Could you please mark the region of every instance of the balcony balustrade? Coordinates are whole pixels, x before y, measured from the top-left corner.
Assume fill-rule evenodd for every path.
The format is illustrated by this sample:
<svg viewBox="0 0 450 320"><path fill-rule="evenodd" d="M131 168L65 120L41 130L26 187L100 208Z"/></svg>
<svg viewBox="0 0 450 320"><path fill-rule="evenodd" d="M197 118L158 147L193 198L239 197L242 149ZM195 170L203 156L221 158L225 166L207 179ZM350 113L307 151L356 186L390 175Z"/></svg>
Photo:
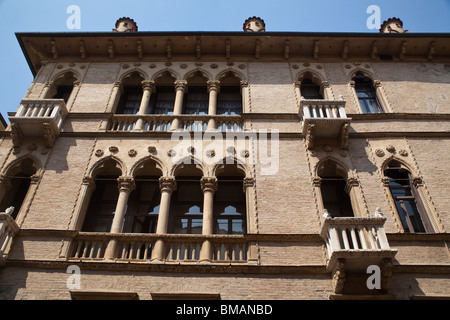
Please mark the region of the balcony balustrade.
<svg viewBox="0 0 450 320"><path fill-rule="evenodd" d="M137 115L114 115L111 120L108 130L114 132L132 132L136 131L147 132L169 132L174 130L187 131L206 131L211 120L214 124L213 127L220 132L239 132L243 131L243 119L239 116L221 116L193 115L180 115L176 116L170 115L147 115L143 116ZM141 127L138 126L138 120L141 120ZM173 127L175 122L177 124L177 128Z"/></svg>
<svg viewBox="0 0 450 320"><path fill-rule="evenodd" d="M348 132L351 119L347 117L345 110L346 101L342 100L303 99L303 97L300 102L300 107L299 111L303 121L303 134L306 138L308 143L308 148L313 149L316 139L339 139L340 149L347 149L348 145Z"/></svg>
<svg viewBox="0 0 450 320"><path fill-rule="evenodd" d="M0 266L3 265L8 252L14 237L19 230L19 228L16 223L14 219L7 213L9 209L5 212L0 213Z"/></svg>
<svg viewBox="0 0 450 320"><path fill-rule="evenodd" d="M37 100L27 99L23 99L15 115L9 117L11 124L11 133L14 146L20 146L24 137L43 137L47 147L51 148L60 132L63 120L67 114L67 111L64 100L60 99L43 99Z"/></svg>
<svg viewBox="0 0 450 320"><path fill-rule="evenodd" d="M148 234L122 234L100 233L79 233L73 240L69 256L69 260L79 260L104 261L109 260L137 262L156 261L164 263L178 263L199 262L203 243L207 241L211 242L213 250L207 260L216 263L246 263L248 260L248 243L243 236L225 236L215 235L211 236L197 235L186 235L168 234L164 235ZM110 241L118 241L117 251L113 257L106 258L107 247ZM157 250L154 251L157 241L162 241L164 246L162 257L158 256Z"/></svg>
<svg viewBox="0 0 450 320"><path fill-rule="evenodd" d="M384 229L384 224L386 220L381 211L377 208L374 217L343 217L331 218L326 209L324 215L325 220L322 226L321 235L325 242L328 256L327 266L327 270L331 271L335 280L335 292L339 294L342 290L345 277L345 273L366 273L368 267L372 265L379 266L382 271L383 283L383 289L387 289L389 282L391 262L398 250L390 248Z"/></svg>

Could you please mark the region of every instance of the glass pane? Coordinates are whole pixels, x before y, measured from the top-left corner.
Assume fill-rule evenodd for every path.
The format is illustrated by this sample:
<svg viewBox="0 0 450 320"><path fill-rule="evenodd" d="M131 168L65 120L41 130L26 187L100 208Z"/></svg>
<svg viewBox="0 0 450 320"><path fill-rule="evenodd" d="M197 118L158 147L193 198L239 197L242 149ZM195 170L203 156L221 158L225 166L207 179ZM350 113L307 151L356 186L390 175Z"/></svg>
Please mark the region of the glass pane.
<svg viewBox="0 0 450 320"><path fill-rule="evenodd" d="M192 219L191 222L191 234L202 234L202 219Z"/></svg>
<svg viewBox="0 0 450 320"><path fill-rule="evenodd" d="M228 234L228 219L217 219L217 224L216 229L217 234Z"/></svg>
<svg viewBox="0 0 450 320"><path fill-rule="evenodd" d="M242 219L232 219L232 234L243 234L243 226L244 224Z"/></svg>
<svg viewBox="0 0 450 320"><path fill-rule="evenodd" d="M177 234L187 234L188 232L188 219L181 218L183 219L176 219L174 225L174 233Z"/></svg>
<svg viewBox="0 0 450 320"><path fill-rule="evenodd" d="M425 229L422 222L419 212L418 212L416 204L414 200L404 200L404 203L415 232L425 232Z"/></svg>

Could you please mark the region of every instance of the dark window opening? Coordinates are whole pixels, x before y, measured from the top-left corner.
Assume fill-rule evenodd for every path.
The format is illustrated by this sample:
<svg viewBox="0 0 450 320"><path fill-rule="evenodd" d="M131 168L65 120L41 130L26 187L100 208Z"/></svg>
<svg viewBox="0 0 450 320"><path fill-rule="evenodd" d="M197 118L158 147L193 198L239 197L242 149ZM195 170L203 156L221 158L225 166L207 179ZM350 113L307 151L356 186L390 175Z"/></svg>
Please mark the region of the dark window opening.
<svg viewBox="0 0 450 320"><path fill-rule="evenodd" d="M217 108L216 113L219 115L240 115L242 112L242 101L241 90L240 86L222 86L218 95L217 102Z"/></svg>
<svg viewBox="0 0 450 320"><path fill-rule="evenodd" d="M368 78L361 74L357 74L354 78L355 84L355 90L361 106L363 113L368 114L383 113L383 110L377 96L376 90L371 79Z"/></svg>
<svg viewBox="0 0 450 320"><path fill-rule="evenodd" d="M433 232L432 227L420 198L418 192L412 182L412 178L410 172L402 168L399 166L391 166L385 170L385 174L389 179L389 188L394 201L404 230L408 233L420 233Z"/></svg>
<svg viewBox="0 0 450 320"><path fill-rule="evenodd" d="M62 86L58 86L56 90L56 94L53 97L53 99L63 99L67 104L67 100L68 101L73 89L73 86L66 86L60 85Z"/></svg>
<svg viewBox="0 0 450 320"><path fill-rule="evenodd" d="M192 177L185 176L177 178L177 190L172 195L170 208L172 221L168 232L176 234L202 234L203 222L203 193L201 189L199 177Z"/></svg>
<svg viewBox="0 0 450 320"><path fill-rule="evenodd" d="M122 95L119 102L117 114L138 114L143 94L142 86L124 86Z"/></svg>
<svg viewBox="0 0 450 320"><path fill-rule="evenodd" d="M156 86L156 92L151 95L150 104L148 114L159 114L172 115L174 106L175 98L175 90L173 86Z"/></svg>
<svg viewBox="0 0 450 320"><path fill-rule="evenodd" d="M218 188L215 194L214 205L214 234L246 234L246 197L243 188L243 182L242 177L230 176L220 176L218 179Z"/></svg>
<svg viewBox="0 0 450 320"><path fill-rule="evenodd" d="M205 86L189 86L188 91L185 95L184 104L184 114L199 115L208 115L209 100L209 96Z"/></svg>
<svg viewBox="0 0 450 320"><path fill-rule="evenodd" d="M118 188L117 176L110 176L107 175L103 176L98 176L95 180L96 187L91 198L82 230L86 232L110 232L112 223L114 216L119 193Z"/></svg>
<svg viewBox="0 0 450 320"><path fill-rule="evenodd" d="M5 195L1 203L1 212L5 212L5 210L12 206L14 210L11 216L15 220L22 206L29 189L31 181L30 174L19 173L9 179L10 186Z"/></svg>
<svg viewBox="0 0 450 320"><path fill-rule="evenodd" d="M305 99L323 99L323 95L320 93L321 89L320 85L315 84L311 79L306 78L302 80L300 88L301 94Z"/></svg>
<svg viewBox="0 0 450 320"><path fill-rule="evenodd" d="M123 230L124 233L156 233L157 222L159 213L161 195L159 185L159 177L149 176L139 176L135 178L136 189L131 193L128 202Z"/></svg>
<svg viewBox="0 0 450 320"><path fill-rule="evenodd" d="M342 177L334 176L330 176L328 177L322 177L321 190L324 208L327 210L332 217L353 217L353 212L349 195L345 192L346 182Z"/></svg>

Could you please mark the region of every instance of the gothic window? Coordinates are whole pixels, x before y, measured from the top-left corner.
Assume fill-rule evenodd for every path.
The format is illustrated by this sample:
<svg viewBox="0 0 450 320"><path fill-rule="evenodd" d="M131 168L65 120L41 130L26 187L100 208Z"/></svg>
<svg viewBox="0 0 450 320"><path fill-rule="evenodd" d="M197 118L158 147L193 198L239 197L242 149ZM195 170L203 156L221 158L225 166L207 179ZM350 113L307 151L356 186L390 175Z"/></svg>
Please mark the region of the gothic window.
<svg viewBox="0 0 450 320"><path fill-rule="evenodd" d="M160 196L159 180L159 176L136 176L135 181L136 189L131 194L128 200L128 204L124 224L123 233L155 233L156 229L159 212L161 194Z"/></svg>
<svg viewBox="0 0 450 320"><path fill-rule="evenodd" d="M142 81L145 79L137 72L133 72L127 77L123 79L122 84L123 86L122 90L122 94L120 98L117 110L117 114L138 114L143 94Z"/></svg>
<svg viewBox="0 0 450 320"><path fill-rule="evenodd" d="M152 93L150 101L150 105L148 109L148 114L163 114L172 115L173 113L175 98L175 91L174 84L176 80L170 73L166 71L159 76L155 80L155 92Z"/></svg>
<svg viewBox="0 0 450 320"><path fill-rule="evenodd" d="M7 208L14 207L14 210L11 215L15 220L22 206L29 189L31 182L31 176L35 174L37 170L33 160L31 159L25 159L20 162L20 164L10 169L7 174L5 178L7 182L5 182L7 186L2 186L5 188L5 192L3 198L0 203L0 212L4 212Z"/></svg>
<svg viewBox="0 0 450 320"><path fill-rule="evenodd" d="M389 188L402 224L405 232L412 233L428 233L433 232L431 225L423 204L420 198L418 191L413 183L411 173L407 170L399 163L393 160L384 171L385 176L389 178Z"/></svg>
<svg viewBox="0 0 450 320"><path fill-rule="evenodd" d="M218 187L214 197L214 233L219 234L246 234L246 196L243 187L243 181L245 174L241 171L237 169L236 165L227 164L217 173Z"/></svg>
<svg viewBox="0 0 450 320"><path fill-rule="evenodd" d="M353 217L353 212L349 195L346 190L346 178L345 170L335 162L331 160L327 160L319 167L319 171L318 173L321 178L321 191L324 209L326 209L332 217Z"/></svg>
<svg viewBox="0 0 450 320"><path fill-rule="evenodd" d="M355 90L363 113L368 114L379 113L383 113L383 108L382 110L381 104L377 96L376 90L372 80L361 73L357 73L353 80L355 83Z"/></svg>
<svg viewBox="0 0 450 320"><path fill-rule="evenodd" d="M56 99L62 99L67 103L73 90L75 80L76 81L77 80L72 72L67 72L65 75L60 78L56 80L55 81L52 90L49 91L50 97L47 98Z"/></svg>
<svg viewBox="0 0 450 320"><path fill-rule="evenodd" d="M204 115L208 114L209 98L207 87L207 78L203 76L202 72L197 72L190 76L187 80L188 86L184 101L184 114L199 115Z"/></svg>
<svg viewBox="0 0 450 320"><path fill-rule="evenodd" d="M240 115L242 112L242 97L241 92L240 79L230 72L222 77L220 80L220 91L218 95L217 102L217 111L216 111L218 115Z"/></svg>
<svg viewBox="0 0 450 320"><path fill-rule="evenodd" d="M315 83L309 78L304 78L301 82L300 88L301 94L305 99L323 99L323 97L321 93L321 86Z"/></svg>
<svg viewBox="0 0 450 320"><path fill-rule="evenodd" d="M117 163L113 159L109 159L97 167L93 174L95 186L95 190L91 196L84 223L82 227L82 231L91 232L110 232L119 194L118 183L118 179L122 172Z"/></svg>
<svg viewBox="0 0 450 320"><path fill-rule="evenodd" d="M182 169L180 169L175 173L177 186L171 197L170 214L170 218L171 220L169 230L170 233L179 234L202 234L203 222L203 194L201 187L200 180L203 173L192 164L191 165L185 164Z"/></svg>

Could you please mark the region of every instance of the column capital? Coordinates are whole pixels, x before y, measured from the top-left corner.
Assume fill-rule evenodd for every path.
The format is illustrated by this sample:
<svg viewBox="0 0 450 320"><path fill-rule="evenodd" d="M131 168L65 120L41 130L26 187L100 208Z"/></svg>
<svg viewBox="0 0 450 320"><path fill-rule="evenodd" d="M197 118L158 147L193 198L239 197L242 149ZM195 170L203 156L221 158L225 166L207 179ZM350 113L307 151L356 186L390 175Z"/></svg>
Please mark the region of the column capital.
<svg viewBox="0 0 450 320"><path fill-rule="evenodd" d="M220 90L220 81L216 80L209 80L208 82L207 80L208 92L209 92L213 90L217 91L218 93Z"/></svg>
<svg viewBox="0 0 450 320"><path fill-rule="evenodd" d="M379 80L373 80L373 84L374 88L378 88L382 87L381 81Z"/></svg>
<svg viewBox="0 0 450 320"><path fill-rule="evenodd" d="M296 88L300 88L301 86L301 81L295 81L293 84L294 87Z"/></svg>
<svg viewBox="0 0 450 320"><path fill-rule="evenodd" d="M356 81L353 80L349 81L349 83L350 87L355 88L356 83L354 82Z"/></svg>
<svg viewBox="0 0 450 320"><path fill-rule="evenodd" d="M320 177L315 177L313 180L313 184L315 187L319 187L321 186L322 178Z"/></svg>
<svg viewBox="0 0 450 320"><path fill-rule="evenodd" d="M155 81L151 80L143 80L141 83L144 91L148 90L149 91L153 92L155 87Z"/></svg>
<svg viewBox="0 0 450 320"><path fill-rule="evenodd" d="M45 83L45 87L49 87L53 86L54 82L52 81L46 81Z"/></svg>
<svg viewBox="0 0 450 320"><path fill-rule="evenodd" d="M96 185L93 177L85 176L82 181L82 184L87 186L90 189L95 189Z"/></svg>
<svg viewBox="0 0 450 320"><path fill-rule="evenodd" d="M115 81L113 85L115 86L113 87L119 87L123 84L122 83L121 81Z"/></svg>
<svg viewBox="0 0 450 320"><path fill-rule="evenodd" d="M241 88L244 87L248 87L249 84L248 81L244 80L241 80L240 83Z"/></svg>
<svg viewBox="0 0 450 320"><path fill-rule="evenodd" d="M255 179L251 177L247 177L243 179L243 187L245 188L249 187L253 187L255 183Z"/></svg>
<svg viewBox="0 0 450 320"><path fill-rule="evenodd" d="M30 176L31 181L30 182L31 184L35 184L39 183L40 179L41 179L41 175L37 174L33 174L35 175Z"/></svg>
<svg viewBox="0 0 450 320"><path fill-rule="evenodd" d="M218 189L217 188L218 181L216 177L202 177L201 181L201 188L204 193L207 192L214 192Z"/></svg>
<svg viewBox="0 0 450 320"><path fill-rule="evenodd" d="M323 88L330 88L330 85L328 81L322 81L321 84Z"/></svg>
<svg viewBox="0 0 450 320"><path fill-rule="evenodd" d="M76 80L73 82L73 86L76 87L80 87L82 84L82 82L78 80Z"/></svg>
<svg viewBox="0 0 450 320"><path fill-rule="evenodd" d="M184 91L185 90L187 85L187 81L185 80L177 80L174 82L175 88L176 90L180 90Z"/></svg>
<svg viewBox="0 0 450 320"><path fill-rule="evenodd" d="M348 178L346 183L345 190L348 193L350 193L351 188L359 186L359 182L357 178Z"/></svg>
<svg viewBox="0 0 450 320"><path fill-rule="evenodd" d="M126 176L122 176L117 179L118 182L119 192L123 191L130 192L134 190L136 186L135 185L135 181L133 177Z"/></svg>
<svg viewBox="0 0 450 320"><path fill-rule="evenodd" d="M159 178L159 184L161 192L165 192L164 191L168 192L172 192L176 190L176 180L174 177L168 176L163 176Z"/></svg>

